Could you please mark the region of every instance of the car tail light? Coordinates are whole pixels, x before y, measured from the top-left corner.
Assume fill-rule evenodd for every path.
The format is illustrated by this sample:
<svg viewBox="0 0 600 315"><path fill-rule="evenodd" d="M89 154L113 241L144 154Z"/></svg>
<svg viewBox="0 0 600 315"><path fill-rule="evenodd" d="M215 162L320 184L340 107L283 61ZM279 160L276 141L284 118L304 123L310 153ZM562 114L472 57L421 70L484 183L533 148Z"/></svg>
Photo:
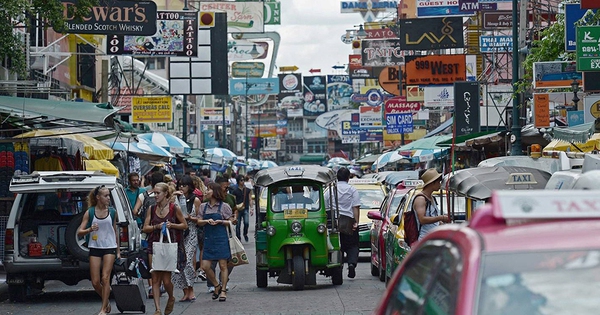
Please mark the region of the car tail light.
<svg viewBox="0 0 600 315"><path fill-rule="evenodd" d="M14 250L14 230L12 229L6 229L5 234L4 250Z"/></svg>
<svg viewBox="0 0 600 315"><path fill-rule="evenodd" d="M120 241L123 242L128 242L129 240L128 231L128 227L122 227L120 230Z"/></svg>

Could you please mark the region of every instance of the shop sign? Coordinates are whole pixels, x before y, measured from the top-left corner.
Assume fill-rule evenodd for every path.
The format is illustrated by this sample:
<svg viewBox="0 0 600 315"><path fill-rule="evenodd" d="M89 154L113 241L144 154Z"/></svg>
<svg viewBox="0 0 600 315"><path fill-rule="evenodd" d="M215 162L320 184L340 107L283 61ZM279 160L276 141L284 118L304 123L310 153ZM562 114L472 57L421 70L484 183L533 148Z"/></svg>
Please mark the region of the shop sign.
<svg viewBox="0 0 600 315"><path fill-rule="evenodd" d="M600 71L600 26L577 26L577 33L576 52L577 56L577 71Z"/></svg>
<svg viewBox="0 0 600 315"><path fill-rule="evenodd" d="M576 71L576 61L552 61L550 62L534 62L533 67L533 87L536 89L561 88L571 88L571 84L574 78L577 78L581 86L582 73Z"/></svg>
<svg viewBox="0 0 600 315"><path fill-rule="evenodd" d="M406 70L406 85L412 85L448 84L451 84L456 81L466 81L466 66L465 55L430 55L426 56L413 56L407 57Z"/></svg>
<svg viewBox="0 0 600 315"><path fill-rule="evenodd" d="M361 52L362 64L363 66L376 67L395 66L404 65L405 59L404 54L404 50L401 46L401 39L385 39L383 40L371 40L361 41Z"/></svg>
<svg viewBox="0 0 600 315"><path fill-rule="evenodd" d="M452 86L428 86L424 88L424 107L454 107L454 90Z"/></svg>
<svg viewBox="0 0 600 315"><path fill-rule="evenodd" d="M534 93L534 127L539 128L543 128L550 127L550 116L549 95L545 93Z"/></svg>
<svg viewBox="0 0 600 315"><path fill-rule="evenodd" d="M496 11L494 12L490 11L482 13L483 19L483 29L512 29L512 11Z"/></svg>
<svg viewBox="0 0 600 315"><path fill-rule="evenodd" d="M500 52L505 53L512 52L513 46L513 40L512 36L501 35L491 36L486 35L482 35L479 39L480 47L480 52L485 53L496 53Z"/></svg>
<svg viewBox="0 0 600 315"><path fill-rule="evenodd" d="M360 127L371 127L382 126L382 115L381 106L359 106L360 120Z"/></svg>
<svg viewBox="0 0 600 315"><path fill-rule="evenodd" d="M454 91L455 99L454 101L455 113L454 117L455 121L455 136L465 135L480 132L480 91L479 82L469 82L466 81L462 82L454 82Z"/></svg>
<svg viewBox="0 0 600 315"><path fill-rule="evenodd" d="M172 99L170 96L160 97L134 97L132 99L132 123L172 123Z"/></svg>
<svg viewBox="0 0 600 315"><path fill-rule="evenodd" d="M464 44L463 25L461 17L445 17L443 18L434 18L400 19L400 36L401 46L403 50L430 50L452 48L463 48Z"/></svg>
<svg viewBox="0 0 600 315"><path fill-rule="evenodd" d="M201 107L200 110L200 123L206 125L223 125L223 107ZM231 124L231 119L230 108L226 106L225 111L225 125Z"/></svg>
<svg viewBox="0 0 600 315"><path fill-rule="evenodd" d="M260 2L200 2L199 11L202 12L226 12L227 16L227 33L264 33L264 4L261 0Z"/></svg>
<svg viewBox="0 0 600 315"><path fill-rule="evenodd" d="M411 113L419 111L421 107L420 102L408 102L405 97L397 97L386 101L385 104L385 114Z"/></svg>
<svg viewBox="0 0 600 315"><path fill-rule="evenodd" d="M261 62L233 62L231 66L231 76L240 78L245 77L254 77L259 78L264 75L265 68L265 64Z"/></svg>

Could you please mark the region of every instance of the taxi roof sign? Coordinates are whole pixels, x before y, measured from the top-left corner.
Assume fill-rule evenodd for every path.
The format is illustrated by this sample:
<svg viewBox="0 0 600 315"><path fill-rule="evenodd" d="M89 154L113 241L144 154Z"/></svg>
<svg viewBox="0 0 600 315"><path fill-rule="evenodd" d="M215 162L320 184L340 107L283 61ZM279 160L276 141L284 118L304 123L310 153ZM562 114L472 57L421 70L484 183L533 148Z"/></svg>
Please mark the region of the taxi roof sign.
<svg viewBox="0 0 600 315"><path fill-rule="evenodd" d="M497 218L506 219L566 219L589 218L600 218L600 195L597 191L579 190L529 190L525 191L513 190L502 190L493 192L491 201L493 216Z"/></svg>
<svg viewBox="0 0 600 315"><path fill-rule="evenodd" d="M423 185L425 183L421 180L408 179L404 180L403 179L402 184L406 187L418 187Z"/></svg>
<svg viewBox="0 0 600 315"><path fill-rule="evenodd" d="M531 173L510 173L508 179L506 183L508 185L534 185L538 183L535 179L534 175Z"/></svg>
<svg viewBox="0 0 600 315"><path fill-rule="evenodd" d="M291 177L296 176L302 176L305 171L304 167L300 166L291 166L290 168L289 166L285 172L287 175Z"/></svg>
<svg viewBox="0 0 600 315"><path fill-rule="evenodd" d="M369 179L351 178L348 183L351 184L380 184L380 182L375 179Z"/></svg>

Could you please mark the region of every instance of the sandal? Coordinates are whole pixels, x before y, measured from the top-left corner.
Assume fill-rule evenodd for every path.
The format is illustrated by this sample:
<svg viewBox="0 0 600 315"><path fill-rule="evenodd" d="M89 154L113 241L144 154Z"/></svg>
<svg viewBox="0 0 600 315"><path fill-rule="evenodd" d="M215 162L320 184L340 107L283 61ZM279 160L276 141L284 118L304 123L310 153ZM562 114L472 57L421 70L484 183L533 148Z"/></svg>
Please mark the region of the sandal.
<svg viewBox="0 0 600 315"><path fill-rule="evenodd" d="M212 299L214 300L218 299L220 294L222 290L222 285L218 284L220 285L215 286L215 288L212 294Z"/></svg>
<svg viewBox="0 0 600 315"><path fill-rule="evenodd" d="M221 290L221 293L219 296L219 302L223 302L226 301L227 297L226 295L227 291L228 290L223 289L225 290ZM225 294L225 296L222 296L221 294Z"/></svg>
<svg viewBox="0 0 600 315"><path fill-rule="evenodd" d="M111 313L111 307L110 302L107 306L105 313L107 314Z"/></svg>
<svg viewBox="0 0 600 315"><path fill-rule="evenodd" d="M175 299L174 297L168 299L165 309L164 314L167 315L171 314L173 310Z"/></svg>

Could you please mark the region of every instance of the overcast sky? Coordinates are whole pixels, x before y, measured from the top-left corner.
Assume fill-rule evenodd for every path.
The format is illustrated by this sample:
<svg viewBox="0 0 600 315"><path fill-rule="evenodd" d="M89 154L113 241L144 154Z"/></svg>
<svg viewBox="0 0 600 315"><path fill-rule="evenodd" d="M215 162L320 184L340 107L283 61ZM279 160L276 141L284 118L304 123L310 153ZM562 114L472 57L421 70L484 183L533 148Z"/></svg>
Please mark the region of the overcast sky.
<svg viewBox="0 0 600 315"><path fill-rule="evenodd" d="M321 74L337 74L341 72L331 68L335 65L346 65L348 61L348 55L352 53L351 45L341 42L341 36L345 34L347 29L358 29L353 26L362 24L363 20L360 14L340 13L340 1L332 0L317 1L313 0L295 0L291 1L281 1L281 25L273 26L266 26L266 31L277 31L281 37L281 43L275 66L298 66L303 75L310 75L309 69L321 69ZM277 68L274 73L278 73Z"/></svg>

